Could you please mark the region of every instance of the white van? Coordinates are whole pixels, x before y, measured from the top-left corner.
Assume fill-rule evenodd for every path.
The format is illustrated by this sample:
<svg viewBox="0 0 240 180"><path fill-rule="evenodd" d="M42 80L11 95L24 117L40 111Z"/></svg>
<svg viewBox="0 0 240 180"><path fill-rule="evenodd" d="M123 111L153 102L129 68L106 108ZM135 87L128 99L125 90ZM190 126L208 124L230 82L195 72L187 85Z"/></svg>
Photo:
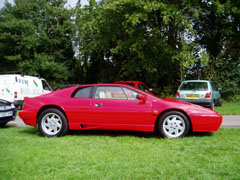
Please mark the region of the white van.
<svg viewBox="0 0 240 180"><path fill-rule="evenodd" d="M48 93L52 91L52 90L45 79L37 77L24 75L18 74L4 74L0 75L0 99L3 99L13 103L20 109L22 105L24 100L24 97L33 97Z"/></svg>

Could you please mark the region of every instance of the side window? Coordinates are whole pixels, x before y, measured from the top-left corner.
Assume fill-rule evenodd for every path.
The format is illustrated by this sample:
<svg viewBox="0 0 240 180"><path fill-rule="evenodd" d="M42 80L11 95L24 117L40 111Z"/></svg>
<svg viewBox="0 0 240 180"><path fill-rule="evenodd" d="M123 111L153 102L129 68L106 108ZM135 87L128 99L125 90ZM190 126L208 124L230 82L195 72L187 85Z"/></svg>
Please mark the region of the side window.
<svg viewBox="0 0 240 180"><path fill-rule="evenodd" d="M49 91L51 91L51 89L45 80L42 80L42 85L44 90Z"/></svg>
<svg viewBox="0 0 240 180"><path fill-rule="evenodd" d="M139 94L135 91L131 90L127 88L123 88L124 92L126 95L129 101L130 100L137 100L137 95Z"/></svg>
<svg viewBox="0 0 240 180"><path fill-rule="evenodd" d="M140 83L139 84L139 89L145 92L146 91L148 91L148 89L144 84Z"/></svg>
<svg viewBox="0 0 240 180"><path fill-rule="evenodd" d="M125 94L121 88L119 87L102 86L96 88L95 98L98 99L126 99L127 101L127 98Z"/></svg>
<svg viewBox="0 0 240 180"><path fill-rule="evenodd" d="M74 96L76 98L90 98L91 95L91 91L92 87L86 87L79 89Z"/></svg>

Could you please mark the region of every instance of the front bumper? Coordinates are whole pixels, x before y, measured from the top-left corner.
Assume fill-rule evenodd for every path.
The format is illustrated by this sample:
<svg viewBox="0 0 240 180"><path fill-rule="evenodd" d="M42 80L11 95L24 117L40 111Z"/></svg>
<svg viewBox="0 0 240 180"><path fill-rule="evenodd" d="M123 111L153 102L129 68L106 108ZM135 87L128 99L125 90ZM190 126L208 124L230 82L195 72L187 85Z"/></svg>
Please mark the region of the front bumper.
<svg viewBox="0 0 240 180"><path fill-rule="evenodd" d="M16 118L16 110L14 109L10 109L12 110L8 110L0 111L0 113L5 113L12 112L12 114L13 115L9 116L0 117L0 123L5 123L10 121L14 121Z"/></svg>
<svg viewBox="0 0 240 180"><path fill-rule="evenodd" d="M217 114L218 115L202 115L198 114L200 115L191 115L190 117L192 121L192 125L193 131L198 132L206 132L217 131L220 127L222 123L222 116Z"/></svg>

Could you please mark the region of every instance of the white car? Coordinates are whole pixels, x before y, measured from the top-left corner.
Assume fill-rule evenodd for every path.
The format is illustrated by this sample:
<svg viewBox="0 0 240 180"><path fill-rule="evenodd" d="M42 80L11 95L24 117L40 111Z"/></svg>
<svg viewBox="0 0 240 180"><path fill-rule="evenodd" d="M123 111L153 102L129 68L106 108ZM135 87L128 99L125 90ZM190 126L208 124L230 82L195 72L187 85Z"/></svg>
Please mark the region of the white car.
<svg viewBox="0 0 240 180"><path fill-rule="evenodd" d="M0 99L1 99L14 103L14 105L19 108L20 110L24 100L24 97L34 97L51 92L52 90L45 79L37 77L24 75L18 74L1 74L0 77Z"/></svg>

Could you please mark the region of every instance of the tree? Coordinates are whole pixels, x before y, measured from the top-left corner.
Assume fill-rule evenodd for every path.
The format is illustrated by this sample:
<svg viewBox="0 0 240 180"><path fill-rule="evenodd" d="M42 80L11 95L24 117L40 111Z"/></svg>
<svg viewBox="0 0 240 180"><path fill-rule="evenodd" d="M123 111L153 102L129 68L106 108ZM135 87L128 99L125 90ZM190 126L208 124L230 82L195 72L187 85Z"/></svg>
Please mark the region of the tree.
<svg viewBox="0 0 240 180"><path fill-rule="evenodd" d="M194 20L194 28L196 35L196 41L202 49L205 49L209 57L207 65L200 67L203 68L202 78L214 80L218 85L218 86L223 88L222 95L226 98L235 94L240 94L239 88L240 80L239 76L240 56L240 47L238 42L240 41L240 32L239 34L240 24L239 20L240 18L240 3L237 1L224 0L218 1L214 1L210 0L208 1L203 1L199 3L200 11L199 18Z"/></svg>
<svg viewBox="0 0 240 180"><path fill-rule="evenodd" d="M7 70L15 69L16 70L22 69L26 74L37 74L39 73L50 81L53 86L57 86L57 84L68 81L71 75L70 68L74 61L74 53L72 45L72 38L74 31L74 27L71 19L73 11L64 7L67 1L61 0L50 0L52 1L44 0L15 0L15 6L8 3L5 6L0 12L0 16L1 20L0 25L0 45L1 53L0 51L1 65Z"/></svg>
<svg viewBox="0 0 240 180"><path fill-rule="evenodd" d="M77 19L79 50L79 57L85 65L87 74L93 79L87 81L96 82L110 82L118 80L129 79L133 80L138 79L153 84L154 87L161 87L168 86L173 90L178 85L175 80L179 81L182 70L193 63L192 48L190 43L185 43L185 34L190 31L189 20L186 15L188 3L184 2L180 4L177 0L172 2L166 1L146 1L110 0L97 3L91 0L89 5L78 11ZM191 55L186 56L187 52ZM90 74L94 74L92 78Z"/></svg>

